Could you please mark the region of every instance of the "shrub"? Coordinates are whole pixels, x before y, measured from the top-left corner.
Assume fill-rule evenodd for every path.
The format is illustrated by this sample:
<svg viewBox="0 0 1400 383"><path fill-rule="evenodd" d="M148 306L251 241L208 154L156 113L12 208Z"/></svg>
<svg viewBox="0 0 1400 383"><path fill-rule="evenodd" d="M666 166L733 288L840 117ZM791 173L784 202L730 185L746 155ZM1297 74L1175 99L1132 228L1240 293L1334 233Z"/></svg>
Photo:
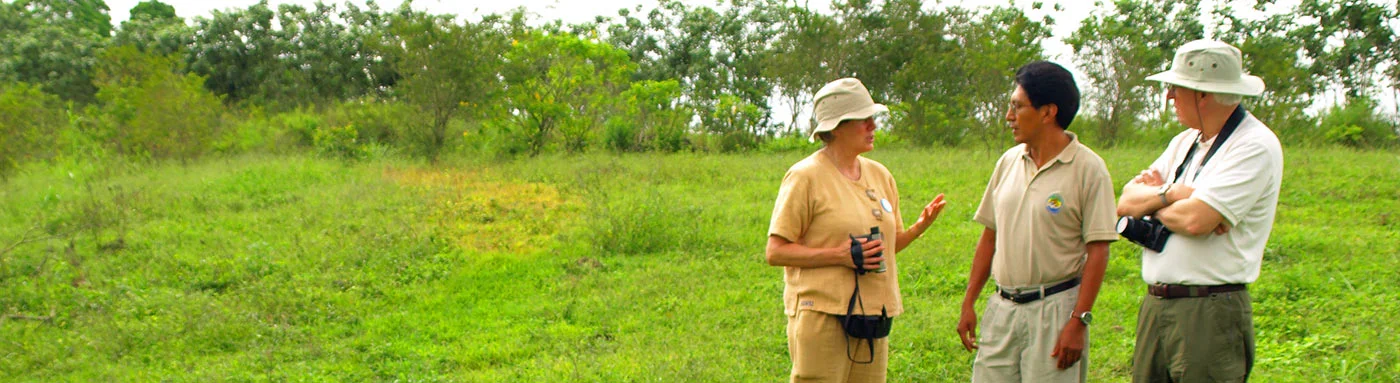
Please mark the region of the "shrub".
<svg viewBox="0 0 1400 383"><path fill-rule="evenodd" d="M604 126L604 144L610 149L617 152L626 152L639 151L644 149L638 141L638 137L639 127L628 118L620 117L613 117L606 120Z"/></svg>
<svg viewBox="0 0 1400 383"><path fill-rule="evenodd" d="M14 83L0 86L0 177L5 176L21 163L51 156L54 150L56 132L67 126L67 119L59 97L44 93L37 87L22 83Z"/></svg>
<svg viewBox="0 0 1400 383"><path fill-rule="evenodd" d="M1368 98L1362 97L1349 99L1345 106L1333 106L1321 118L1321 125L1324 138L1327 142L1356 147L1388 147L1397 144L1397 136L1392 126L1375 112L1376 102Z"/></svg>
<svg viewBox="0 0 1400 383"><path fill-rule="evenodd" d="M315 147L315 133L327 124L324 117L320 115L304 110L299 109L292 112L278 114L274 118L274 125L290 137L297 145L305 147Z"/></svg>
<svg viewBox="0 0 1400 383"><path fill-rule="evenodd" d="M410 109L406 104L368 98L337 103L326 112L326 122L333 125L352 125L356 128L358 136L364 143L375 143L387 145L406 145L406 135L404 122L414 118Z"/></svg>
<svg viewBox="0 0 1400 383"><path fill-rule="evenodd" d="M929 102L904 102L890 105L892 133L904 140L920 146L930 146L936 144L948 146L956 146L961 143L968 132L947 113L945 105Z"/></svg>
<svg viewBox="0 0 1400 383"><path fill-rule="evenodd" d="M173 57L161 57L143 53L130 46L108 49L102 55L98 72L98 99L102 105L100 111L108 123L97 126L110 131L98 132L120 151L127 154L146 155L156 158L190 158L199 156L210 149L222 123L223 107L220 99L204 88L204 78L192 74L180 75L175 72L179 64Z"/></svg>
<svg viewBox="0 0 1400 383"><path fill-rule="evenodd" d="M759 141L756 132L762 128L762 124L766 111L751 103L733 95L722 95L706 120L706 131L712 134L704 140L708 145L707 149L725 152L731 152L752 149L757 147Z"/></svg>
<svg viewBox="0 0 1400 383"><path fill-rule="evenodd" d="M317 129L314 133L314 145L318 153L325 156L346 159L359 159L364 157L367 149L359 143L357 128L351 125L343 126L329 126Z"/></svg>

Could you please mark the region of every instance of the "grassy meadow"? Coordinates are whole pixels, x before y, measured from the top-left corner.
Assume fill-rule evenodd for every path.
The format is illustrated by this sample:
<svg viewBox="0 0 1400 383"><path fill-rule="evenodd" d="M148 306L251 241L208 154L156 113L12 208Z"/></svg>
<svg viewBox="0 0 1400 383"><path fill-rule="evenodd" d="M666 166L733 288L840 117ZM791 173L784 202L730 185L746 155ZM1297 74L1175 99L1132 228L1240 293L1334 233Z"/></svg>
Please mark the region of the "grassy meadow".
<svg viewBox="0 0 1400 383"><path fill-rule="evenodd" d="M255 155L166 164L137 164L66 160L26 168L0 186L0 381L30 382L101 381L785 382L788 370L781 269L765 265L762 248L773 200L784 170L807 152L726 155L672 154L555 156L509 162L463 159L432 165L386 158L351 163L305 155ZM1283 197L1260 280L1252 286L1258 343L1254 382L1400 382L1400 305L1400 157L1396 152L1287 148ZM971 220L997 153L972 150L882 148L872 152L898 179L906 223L938 192L951 201L939 221L898 259L907 313L894 321L889 372L891 382L967 382L973 355L962 350L954 330L979 226ZM1128 382L1138 301L1144 296L1136 247L1115 242L1092 333L1090 382ZM1101 150L1119 186L1158 155L1158 147Z"/></svg>

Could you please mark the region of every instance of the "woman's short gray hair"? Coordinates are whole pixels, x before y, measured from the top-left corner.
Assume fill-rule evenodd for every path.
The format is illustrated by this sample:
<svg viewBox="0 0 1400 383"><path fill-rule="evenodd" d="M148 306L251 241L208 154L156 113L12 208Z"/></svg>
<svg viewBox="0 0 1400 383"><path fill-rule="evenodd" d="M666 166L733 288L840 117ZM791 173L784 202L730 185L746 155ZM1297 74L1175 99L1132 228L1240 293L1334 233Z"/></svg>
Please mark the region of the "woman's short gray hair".
<svg viewBox="0 0 1400 383"><path fill-rule="evenodd" d="M1241 103L1243 99L1243 95L1236 94L1216 93L1215 96L1216 101L1222 105L1237 105Z"/></svg>

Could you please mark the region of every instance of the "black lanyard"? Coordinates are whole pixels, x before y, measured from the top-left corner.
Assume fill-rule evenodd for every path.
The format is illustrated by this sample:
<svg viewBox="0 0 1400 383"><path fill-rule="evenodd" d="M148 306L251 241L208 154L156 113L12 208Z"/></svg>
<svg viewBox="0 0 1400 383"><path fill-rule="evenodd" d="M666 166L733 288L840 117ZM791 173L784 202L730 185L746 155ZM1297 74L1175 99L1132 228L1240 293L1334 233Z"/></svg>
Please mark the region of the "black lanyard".
<svg viewBox="0 0 1400 383"><path fill-rule="evenodd" d="M1211 145L1202 161L1200 166L1193 176L1193 180L1198 177L1208 161L1215 155L1218 150L1239 126L1243 119L1245 111L1242 106L1237 106L1225 123L1220 133ZM1199 133L1187 154L1175 171L1172 183L1175 183L1180 180L1195 152L1199 142Z"/></svg>

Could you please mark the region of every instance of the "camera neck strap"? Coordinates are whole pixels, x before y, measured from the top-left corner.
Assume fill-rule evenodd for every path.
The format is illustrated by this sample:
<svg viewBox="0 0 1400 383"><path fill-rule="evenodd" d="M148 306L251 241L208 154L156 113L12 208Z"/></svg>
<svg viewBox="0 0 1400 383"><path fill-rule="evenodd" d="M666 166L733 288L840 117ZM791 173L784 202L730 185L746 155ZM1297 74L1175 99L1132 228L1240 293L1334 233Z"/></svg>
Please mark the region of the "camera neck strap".
<svg viewBox="0 0 1400 383"><path fill-rule="evenodd" d="M860 296L859 281L860 276L868 271L863 268L864 262L863 245L857 240L855 236L851 236L851 246L850 250L854 267L854 287L852 295L849 300L847 314L840 320L847 321L853 320L857 304L860 308L860 313L864 314L863 300ZM850 342L847 342L847 349L848 359L855 363L866 364L873 363L874 359L874 339L870 339L858 338L865 340L868 345L871 359L866 361L857 361L851 352L850 347ZM843 323L843 330L847 324Z"/></svg>
<svg viewBox="0 0 1400 383"><path fill-rule="evenodd" d="M1193 175L1192 180L1196 179L1201 171L1207 163L1225 143L1227 139L1231 136L1242 122L1246 112L1242 106L1236 106L1236 107L1223 126L1221 131L1209 148L1196 171ZM1199 143L1200 134L1198 133L1197 137L1180 164L1176 169L1172 183L1175 183L1181 179L1194 155Z"/></svg>

